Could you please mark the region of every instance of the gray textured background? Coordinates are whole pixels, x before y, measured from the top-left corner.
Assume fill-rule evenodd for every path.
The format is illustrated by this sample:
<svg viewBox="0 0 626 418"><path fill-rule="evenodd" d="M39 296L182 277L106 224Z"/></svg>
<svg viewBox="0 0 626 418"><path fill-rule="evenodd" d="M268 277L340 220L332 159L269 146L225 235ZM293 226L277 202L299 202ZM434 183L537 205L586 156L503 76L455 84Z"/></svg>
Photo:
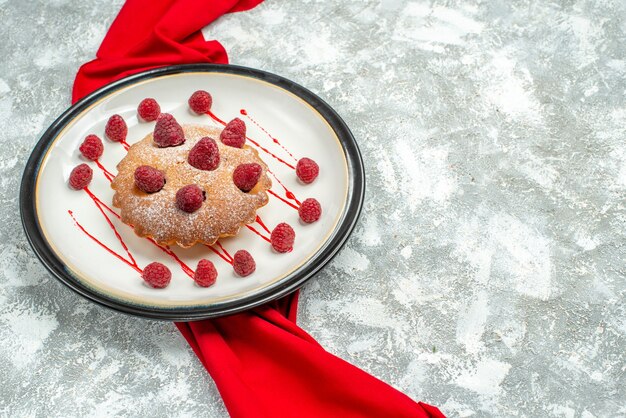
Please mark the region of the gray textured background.
<svg viewBox="0 0 626 418"><path fill-rule="evenodd" d="M451 417L626 417L626 4L622 1L387 1L269 1L252 11L225 17L208 29L205 36L222 40L233 62L276 72L311 88L334 106L352 128L362 148L367 166L368 188L365 209L360 225L339 257L303 290L299 323L332 352L378 376L414 398L435 404ZM139 320L99 308L79 298L48 275L28 247L19 221L17 191L25 160L42 131L69 105L71 83L78 66L92 57L122 2L97 0L24 2L0 0L0 242L0 410L4 416L104 416L223 417L227 414L213 384L172 324Z"/></svg>

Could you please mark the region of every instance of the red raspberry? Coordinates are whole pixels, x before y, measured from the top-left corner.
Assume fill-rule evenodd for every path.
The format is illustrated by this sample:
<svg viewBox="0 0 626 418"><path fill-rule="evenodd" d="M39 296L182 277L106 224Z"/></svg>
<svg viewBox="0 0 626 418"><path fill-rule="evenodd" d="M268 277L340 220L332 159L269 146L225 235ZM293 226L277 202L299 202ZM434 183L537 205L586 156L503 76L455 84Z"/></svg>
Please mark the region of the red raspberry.
<svg viewBox="0 0 626 418"><path fill-rule="evenodd" d="M271 244L274 249L278 252L282 253L286 253L292 251L295 238L295 232L291 226L286 223L279 223L274 229L271 234Z"/></svg>
<svg viewBox="0 0 626 418"><path fill-rule="evenodd" d="M138 114L143 120L148 122L155 121L161 112L160 106L156 100L152 98L147 98L142 100L138 106L137 110Z"/></svg>
<svg viewBox="0 0 626 418"><path fill-rule="evenodd" d="M154 193L160 191L163 187L165 183L165 178L162 172L148 165L141 165L135 170L134 175L135 184L137 188L146 193Z"/></svg>
<svg viewBox="0 0 626 418"><path fill-rule="evenodd" d="M89 185L91 181L93 176L93 172L91 168L86 164L84 163L77 166L71 171L69 179L69 184L73 189L78 190L83 189Z"/></svg>
<svg viewBox="0 0 626 418"><path fill-rule="evenodd" d="M215 140L208 137L204 137L197 142L188 154L188 161L190 165L198 169L211 171L216 169L218 167L220 160L219 148Z"/></svg>
<svg viewBox="0 0 626 418"><path fill-rule="evenodd" d="M171 114L163 113L158 116L154 130L153 137L155 143L160 147L169 147L181 145L185 142L184 132L182 128Z"/></svg>
<svg viewBox="0 0 626 418"><path fill-rule="evenodd" d="M204 287L208 287L214 284L217 279L218 273L214 265L211 261L205 259L201 259L198 264L196 270L194 274L194 280L199 286Z"/></svg>
<svg viewBox="0 0 626 418"><path fill-rule="evenodd" d="M234 183L238 188L244 192L248 192L254 188L262 174L262 168L259 164L255 163L248 163L244 164L241 164L234 170L233 175L233 179Z"/></svg>
<svg viewBox="0 0 626 418"><path fill-rule="evenodd" d="M212 99L211 95L207 92L202 90L198 90L192 94L188 101L189 106L195 113L199 114L203 114L207 113L210 109L212 105Z"/></svg>
<svg viewBox="0 0 626 418"><path fill-rule="evenodd" d="M183 211L188 213L192 213L199 209L205 199L205 192L201 188L196 185L192 184L183 187L177 191L176 196L176 201L177 207Z"/></svg>
<svg viewBox="0 0 626 418"><path fill-rule="evenodd" d="M298 210L300 218L303 222L307 223L311 223L315 222L320 219L322 211L320 203L316 199L312 198L306 198L301 204Z"/></svg>
<svg viewBox="0 0 626 418"><path fill-rule="evenodd" d="M117 142L121 142L125 141L128 132L128 128L126 123L120 115L115 114L110 117L106 124L105 131L106 136L112 141Z"/></svg>
<svg viewBox="0 0 626 418"><path fill-rule="evenodd" d="M151 286L154 288L164 288L168 286L171 280L171 272L168 267L158 262L152 262L145 267L142 274L142 278Z"/></svg>
<svg viewBox="0 0 626 418"><path fill-rule="evenodd" d="M234 254L233 261L233 266L234 270L238 275L243 277L247 276L251 274L255 271L256 267L255 261L249 252L245 250L239 250Z"/></svg>
<svg viewBox="0 0 626 418"><path fill-rule="evenodd" d="M80 145L79 150L84 157L90 160L94 161L101 157L103 153L103 144L100 138L95 135L91 134L86 136L82 144Z"/></svg>
<svg viewBox="0 0 626 418"><path fill-rule="evenodd" d="M305 157L299 160L296 167L296 172L297 176L303 183L308 184L313 182L317 177L319 173L319 167L317 163L313 160Z"/></svg>
<svg viewBox="0 0 626 418"><path fill-rule="evenodd" d="M223 130L220 135L220 140L226 145L238 148L242 148L244 146L246 139L246 126L243 120L236 118L228 123Z"/></svg>

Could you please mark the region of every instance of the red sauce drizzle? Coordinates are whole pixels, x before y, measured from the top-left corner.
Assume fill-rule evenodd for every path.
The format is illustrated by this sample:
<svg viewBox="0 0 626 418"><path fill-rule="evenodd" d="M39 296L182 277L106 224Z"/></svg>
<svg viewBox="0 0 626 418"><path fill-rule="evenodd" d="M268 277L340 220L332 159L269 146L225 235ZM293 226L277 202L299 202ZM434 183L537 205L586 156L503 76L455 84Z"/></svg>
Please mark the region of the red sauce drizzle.
<svg viewBox="0 0 626 418"><path fill-rule="evenodd" d="M97 165L102 172L105 177L111 182L115 176L110 172L97 160L95 160L96 165Z"/></svg>
<svg viewBox="0 0 626 418"><path fill-rule="evenodd" d="M125 149L127 151L129 150L130 146L125 140L121 140L123 141L119 141L120 143Z"/></svg>
<svg viewBox="0 0 626 418"><path fill-rule="evenodd" d="M121 219L120 215L118 214L111 208L99 199L99 198L89 191L88 193L92 199L98 205L100 205L106 209L117 218Z"/></svg>
<svg viewBox="0 0 626 418"><path fill-rule="evenodd" d="M271 239L262 234L257 230L253 227L249 225L246 225L248 229L255 233L257 235L262 238L266 241L270 243L271 243Z"/></svg>
<svg viewBox="0 0 626 418"><path fill-rule="evenodd" d="M264 152L271 156L278 161L282 163L288 167L295 170L295 166L287 162L270 151L266 148L260 145L259 143L247 136L246 137L249 141ZM210 111L208 110L207 115L217 122L225 126L227 124Z"/></svg>
<svg viewBox="0 0 626 418"><path fill-rule="evenodd" d="M296 198L295 194L290 191L281 181L272 171L268 169L268 171L277 181L282 187L283 188L285 192L285 196L289 199L293 200L299 205L302 203Z"/></svg>
<svg viewBox="0 0 626 418"><path fill-rule="evenodd" d="M279 146L296 162L297 162L297 160L290 151L279 142L277 138L274 137L264 128L254 119L248 115L247 111L245 109L241 109L240 112L241 114L246 116L249 120L265 133L273 142Z"/></svg>
<svg viewBox="0 0 626 418"><path fill-rule="evenodd" d="M77 227L90 238L104 249L117 258L135 270L140 274L142 274L142 270L138 266L134 260L134 258L132 262L126 259L122 256L107 246L86 230L75 218L72 211L68 209L68 213L73 220Z"/></svg>
<svg viewBox="0 0 626 418"><path fill-rule="evenodd" d="M297 210L299 209L298 206L297 206L280 196L270 189L268 192L269 193L275 197L282 201L289 206Z"/></svg>
<svg viewBox="0 0 626 418"><path fill-rule="evenodd" d="M83 190L89 195L96 205L96 206L105 218L110 227L113 231L116 237L134 265L138 267L136 262L134 258L116 228L111 221L102 208L99 202L101 202L86 186Z"/></svg>
<svg viewBox="0 0 626 418"><path fill-rule="evenodd" d="M261 216L256 215L256 219L255 220L267 233L271 233L271 232L268 228L264 223L260 217Z"/></svg>
<svg viewBox="0 0 626 418"><path fill-rule="evenodd" d="M227 257L228 257L232 262L233 258L228 252L222 245L218 240L216 243Z"/></svg>
<svg viewBox="0 0 626 418"><path fill-rule="evenodd" d="M103 202L87 188L84 189L102 213L125 249L133 261L134 260L114 225L111 222L107 215L103 212L102 207L106 209L117 218L121 219L120 215L118 214L110 207ZM167 254L178 263L185 274L192 278L194 277L194 271L187 265L168 247L158 244L155 240L150 237L146 237L147 240Z"/></svg>
<svg viewBox="0 0 626 418"><path fill-rule="evenodd" d="M221 244L218 240L215 244L216 245L220 248L222 252L212 246L206 245L207 244L204 245L208 248L229 264L233 265L233 258Z"/></svg>
<svg viewBox="0 0 626 418"><path fill-rule="evenodd" d="M173 252L169 246L162 246L155 241L151 238L147 238L148 240L167 254L177 262L180 266L184 273L188 275L193 280L195 272L188 266Z"/></svg>

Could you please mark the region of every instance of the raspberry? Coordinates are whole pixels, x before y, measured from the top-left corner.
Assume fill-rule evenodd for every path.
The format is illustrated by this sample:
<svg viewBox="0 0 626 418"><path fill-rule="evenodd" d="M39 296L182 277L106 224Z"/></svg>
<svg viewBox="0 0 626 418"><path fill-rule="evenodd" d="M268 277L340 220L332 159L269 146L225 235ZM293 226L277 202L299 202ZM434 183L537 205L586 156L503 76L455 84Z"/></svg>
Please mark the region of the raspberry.
<svg viewBox="0 0 626 418"><path fill-rule="evenodd" d="M160 147L169 147L181 145L185 142L184 133L182 128L171 114L163 113L158 116L154 130L153 137L155 143Z"/></svg>
<svg viewBox="0 0 626 418"><path fill-rule="evenodd" d="M322 211L320 203L316 199L312 198L306 198L301 204L298 210L300 218L303 222L307 223L311 223L315 222L320 219Z"/></svg>
<svg viewBox="0 0 626 418"><path fill-rule="evenodd" d="M142 278L151 286L154 288L164 288L168 286L171 280L171 273L168 267L158 262L152 262L145 267L142 274Z"/></svg>
<svg viewBox="0 0 626 418"><path fill-rule="evenodd" d="M233 261L233 266L234 270L238 275L243 277L247 276L251 274L255 271L256 267L255 261L249 252L245 250L239 250L234 254Z"/></svg>
<svg viewBox="0 0 626 418"><path fill-rule="evenodd" d="M248 192L254 188L258 181L262 173L262 168L259 164L255 163L248 163L246 164L241 164L234 170L233 175L233 179L234 183L240 190L244 192Z"/></svg>
<svg viewBox="0 0 626 418"><path fill-rule="evenodd" d="M271 234L271 246L278 252L282 253L286 253L292 251L295 238L295 233L292 227L286 223L279 223L274 229Z"/></svg>
<svg viewBox="0 0 626 418"><path fill-rule="evenodd" d="M246 139L246 126L243 120L236 118L228 123L223 130L220 135L220 140L226 145L238 148L242 148L244 146Z"/></svg>
<svg viewBox="0 0 626 418"><path fill-rule="evenodd" d="M91 181L93 176L93 172L91 168L86 164L84 163L77 166L71 171L69 179L69 184L72 188L76 190L80 190L88 186Z"/></svg>
<svg viewBox="0 0 626 418"><path fill-rule="evenodd" d="M192 213L199 209L205 199L205 194L199 186L191 184L183 187L177 191L176 196L176 201L177 207L183 211L188 213Z"/></svg>
<svg viewBox="0 0 626 418"><path fill-rule="evenodd" d="M163 188L165 181L164 174L160 171L150 166L144 165L137 167L134 173L135 184L137 188L146 193L154 193L159 191Z"/></svg>
<svg viewBox="0 0 626 418"><path fill-rule="evenodd" d="M91 134L86 136L82 144L80 145L79 150L84 157L90 160L94 161L98 159L103 153L103 144L100 138L95 135Z"/></svg>
<svg viewBox="0 0 626 418"><path fill-rule="evenodd" d="M120 115L115 114L110 117L106 124L105 131L106 136L112 141L117 142L121 142L125 141L128 131L126 123Z"/></svg>
<svg viewBox="0 0 626 418"><path fill-rule="evenodd" d="M137 110L138 114L143 120L148 122L155 121L161 112L160 106L156 100L152 98L147 98L142 100L138 106Z"/></svg>
<svg viewBox="0 0 626 418"><path fill-rule="evenodd" d="M199 114L203 114L207 113L210 109L212 105L212 99L211 95L207 92L202 90L198 90L192 94L188 101L189 106L195 113Z"/></svg>
<svg viewBox="0 0 626 418"><path fill-rule="evenodd" d="M308 184L313 182L317 177L319 173L319 167L315 161L306 157L299 160L296 167L296 175L303 183Z"/></svg>
<svg viewBox="0 0 626 418"><path fill-rule="evenodd" d="M204 287L208 287L212 285L216 282L218 273L214 265L211 261L205 259L201 259L198 264L196 270L194 274L194 280L199 286Z"/></svg>
<svg viewBox="0 0 626 418"><path fill-rule="evenodd" d="M216 169L218 167L220 160L219 148L215 140L205 136L196 143L189 153L188 157L188 161L190 165L198 169L211 171Z"/></svg>

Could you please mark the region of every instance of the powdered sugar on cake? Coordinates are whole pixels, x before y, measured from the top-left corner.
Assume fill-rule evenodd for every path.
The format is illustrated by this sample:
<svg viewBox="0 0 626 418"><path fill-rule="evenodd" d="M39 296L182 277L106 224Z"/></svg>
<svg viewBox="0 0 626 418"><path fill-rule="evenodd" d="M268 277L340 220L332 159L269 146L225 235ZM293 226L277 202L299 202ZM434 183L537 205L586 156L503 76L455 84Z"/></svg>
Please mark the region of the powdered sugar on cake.
<svg viewBox="0 0 626 418"><path fill-rule="evenodd" d="M236 148L224 145L217 139L220 155L220 165L213 171L199 170L189 164L187 158L190 150L203 137L219 138L221 129L196 125L184 125L185 143L175 147L160 148L154 143L152 133L130 147L127 154L118 165L118 174L110 185L115 191L112 204L120 209L122 221L133 226L137 235L151 237L162 245L177 244L182 247L189 247L197 243L212 244L221 237L236 235L242 226L254 222L257 209L268 203L267 191L272 185L267 173L267 167L258 155L257 151L247 146ZM141 191L135 186L134 175L135 169L142 165L149 165L165 173L166 183L159 192L148 194ZM180 188L194 183L206 192L206 199L200 208L192 213L183 212L177 207L175 195ZM245 163L257 163L264 169L256 186L246 194L233 183L233 173L236 167Z"/></svg>

